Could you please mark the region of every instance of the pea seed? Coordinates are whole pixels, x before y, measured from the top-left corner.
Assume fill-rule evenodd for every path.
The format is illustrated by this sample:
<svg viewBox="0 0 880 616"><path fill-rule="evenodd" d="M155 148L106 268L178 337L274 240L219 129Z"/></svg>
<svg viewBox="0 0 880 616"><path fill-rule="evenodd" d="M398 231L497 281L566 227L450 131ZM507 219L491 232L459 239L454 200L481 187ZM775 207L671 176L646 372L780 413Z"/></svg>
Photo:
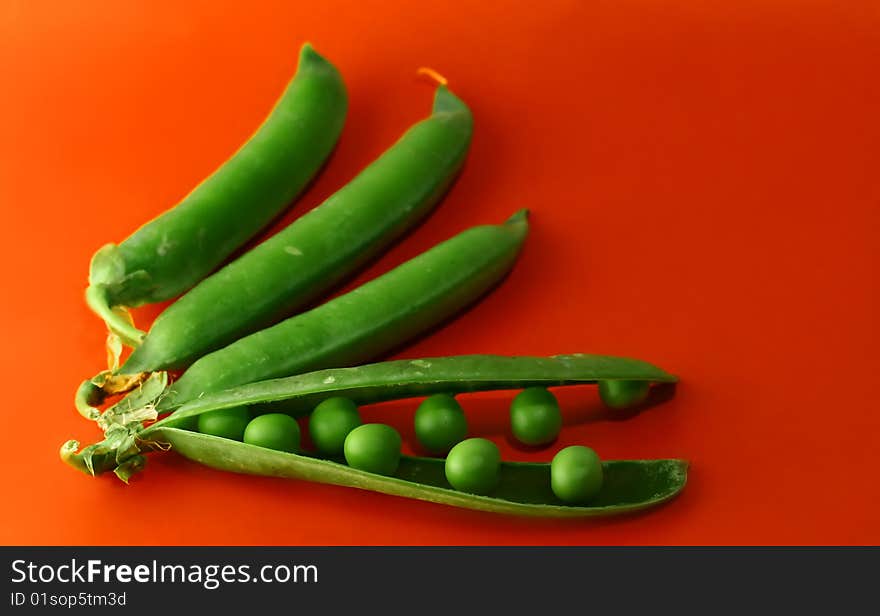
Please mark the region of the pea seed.
<svg viewBox="0 0 880 616"><path fill-rule="evenodd" d="M520 442L530 445L542 445L550 443L557 438L562 426L562 418L558 402L553 394L543 387L531 387L524 390L514 398L510 410L511 427L513 434Z"/></svg>
<svg viewBox="0 0 880 616"><path fill-rule="evenodd" d="M603 481L603 469L600 459L594 450L584 446L569 446L559 451L554 457L551 463L551 488L556 496L567 503L583 503L589 501L600 491Z"/></svg>
<svg viewBox="0 0 880 616"><path fill-rule="evenodd" d="M257 416L248 423L244 433L244 443L260 446L265 448L294 453L300 449L300 431L299 426L295 419L287 415L278 413L271 413Z"/></svg>
<svg viewBox="0 0 880 616"><path fill-rule="evenodd" d="M454 445L464 439L467 433L467 421L461 406L453 396L446 394L439 394L429 397L422 402L415 413L414 422L415 434L420 444L431 453L439 455L447 453Z"/></svg>
<svg viewBox="0 0 880 616"><path fill-rule="evenodd" d="M470 438L459 443L450 450L445 463L445 475L450 484L458 491L485 495L492 491L498 483L500 474L500 453L497 446L492 442L483 438Z"/></svg>
<svg viewBox="0 0 880 616"><path fill-rule="evenodd" d="M361 418L357 407L354 402L347 398L341 397L331 397L318 404L310 416L308 424L309 432L316 449L322 454L330 456L338 456L343 454L345 440L350 432L361 425Z"/></svg>
<svg viewBox="0 0 880 616"><path fill-rule="evenodd" d="M628 380L603 380L598 383L599 394L601 399L605 405L613 409L625 409L630 408L644 402L648 395L650 387L650 383L646 381Z"/></svg>
<svg viewBox="0 0 880 616"><path fill-rule="evenodd" d="M204 413L198 416L197 429L201 433L239 441L243 439L244 432L252 416L246 406L232 407Z"/></svg>
<svg viewBox="0 0 880 616"><path fill-rule="evenodd" d="M375 423L362 425L351 431L345 439L344 444L344 453L347 463L353 468L381 475L393 475L396 471L400 461L402 440L398 432L389 425Z"/></svg>

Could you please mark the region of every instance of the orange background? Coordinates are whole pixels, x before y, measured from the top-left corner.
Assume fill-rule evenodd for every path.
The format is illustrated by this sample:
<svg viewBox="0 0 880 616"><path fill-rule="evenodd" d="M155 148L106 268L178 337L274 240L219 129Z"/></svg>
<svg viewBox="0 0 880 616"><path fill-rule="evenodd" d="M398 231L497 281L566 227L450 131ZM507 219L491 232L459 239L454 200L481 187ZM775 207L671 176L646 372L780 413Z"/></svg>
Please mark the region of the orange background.
<svg viewBox="0 0 880 616"><path fill-rule="evenodd" d="M652 2L647 0L523 2L227 2L54 2L6 0L0 7L0 202L3 208L2 275L7 296L0 311L3 333L2 513L0 542L15 544L209 544L546 543L551 544L880 543L877 270L880 140L880 12L875 1ZM177 200L233 152L263 118L295 69L298 47L308 39L344 73L351 101L345 133L329 166L285 220L316 206L429 111L432 88L414 74L423 64L442 72L476 115L471 157L458 184L430 220L357 279L364 281L472 224L497 222L524 205L533 211L531 236L513 274L494 294L453 323L400 353L405 357L466 353L545 354L580 351L641 357L682 376L676 399L620 422L601 411L592 388L564 393L565 430L552 451L522 452L506 439L506 394L486 394L465 400L474 433L495 439L507 459L548 460L558 446L589 443L605 458L686 457L692 461L691 481L680 499L647 514L599 521L549 521L501 517L331 486L224 474L170 455L154 456L143 477L127 487L111 478L89 479L60 464L55 451L68 437L91 443L99 434L72 409L77 383L104 367L103 327L82 302L90 256L102 243L120 240ZM366 418L387 420L411 438L412 401L367 410ZM147 326L160 306L137 310L138 324Z"/></svg>

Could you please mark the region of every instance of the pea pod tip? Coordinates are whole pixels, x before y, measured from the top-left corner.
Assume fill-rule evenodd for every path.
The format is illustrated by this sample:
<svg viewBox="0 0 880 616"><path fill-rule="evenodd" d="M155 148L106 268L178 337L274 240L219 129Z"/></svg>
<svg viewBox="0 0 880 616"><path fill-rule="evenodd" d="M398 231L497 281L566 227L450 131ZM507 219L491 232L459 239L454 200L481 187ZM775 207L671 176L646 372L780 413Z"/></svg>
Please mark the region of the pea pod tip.
<svg viewBox="0 0 880 616"><path fill-rule="evenodd" d="M316 50L311 42L307 41L302 44L300 51L299 60L300 66L327 67L331 68L335 72L336 70L334 66L322 55Z"/></svg>
<svg viewBox="0 0 880 616"><path fill-rule="evenodd" d="M466 104L457 96L451 91L445 83L441 83L437 87L435 94L432 111L434 114L443 113L448 113L452 114L456 113L471 116L470 111Z"/></svg>
<svg viewBox="0 0 880 616"><path fill-rule="evenodd" d="M530 215L530 210L527 208L521 208L508 218L506 222L508 224L527 223Z"/></svg>

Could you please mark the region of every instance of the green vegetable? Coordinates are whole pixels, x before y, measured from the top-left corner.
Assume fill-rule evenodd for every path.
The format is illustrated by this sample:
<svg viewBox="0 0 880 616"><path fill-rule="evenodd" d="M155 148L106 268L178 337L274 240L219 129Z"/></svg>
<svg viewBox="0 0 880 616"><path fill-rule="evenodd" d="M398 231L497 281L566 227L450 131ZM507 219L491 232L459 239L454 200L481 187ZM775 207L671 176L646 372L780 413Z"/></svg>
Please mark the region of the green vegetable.
<svg viewBox="0 0 880 616"><path fill-rule="evenodd" d="M290 318L272 327L243 338L196 361L157 401L158 413L164 413L186 402L223 389L328 367L356 365L389 351L437 325L476 301L501 280L514 264L528 230L525 210L514 215L504 224L473 227L419 255L381 276L366 283L311 310ZM76 405L81 414L95 420L101 413L94 407L106 394L106 384L93 379L78 390Z"/></svg>
<svg viewBox="0 0 880 616"><path fill-rule="evenodd" d="M183 368L202 356L279 321L306 306L377 255L427 216L452 184L465 159L472 133L472 117L466 105L442 85L437 91L432 116L412 126L401 139L351 181L319 206L203 281L159 315L142 344L131 355L119 371L124 374Z"/></svg>
<svg viewBox="0 0 880 616"><path fill-rule="evenodd" d="M166 300L185 291L201 280L286 208L320 169L335 145L343 127L348 99L337 69L307 44L302 47L297 72L263 124L233 156L174 207L143 226L119 245L108 244L97 251L92 260L86 299L89 306L127 343L136 346L144 334L135 328L122 307Z"/></svg>
<svg viewBox="0 0 880 616"><path fill-rule="evenodd" d="M467 423L465 415L459 403L453 396L446 394L436 394L425 399L417 409L414 418L415 434L420 444L430 453L440 455L445 454L457 443L463 440L467 433Z"/></svg>
<svg viewBox="0 0 880 616"><path fill-rule="evenodd" d="M588 447L580 446L569 446L559 451L554 457L551 463L551 485L553 493L561 500L568 503L586 503L598 494L602 486L603 480L603 466L596 452Z"/></svg>
<svg viewBox="0 0 880 616"><path fill-rule="evenodd" d="M298 451L300 446L300 431L297 421L288 415L276 413L268 413L254 418L248 423L243 436L243 441L248 444L270 449L292 453Z"/></svg>
<svg viewBox="0 0 880 616"><path fill-rule="evenodd" d="M500 452L497 446L489 440L481 438L470 438L455 445L447 455L444 468L446 479L457 490L474 494L488 494L498 485L501 461Z"/></svg>
<svg viewBox="0 0 880 616"><path fill-rule="evenodd" d="M498 282L513 265L527 233L525 214L520 212L503 225L473 227L348 293L272 327L246 337L195 362L170 388L170 395L163 400L164 405L196 399L204 394L244 384L301 373L324 367L355 365L396 347L440 323L477 299Z"/></svg>
<svg viewBox="0 0 880 616"><path fill-rule="evenodd" d="M529 387L516 396L512 402L510 409L511 426L513 434L520 442L530 445L543 445L551 442L557 438L562 426L562 418L558 402L553 394L543 387Z"/></svg>
<svg viewBox="0 0 880 616"><path fill-rule="evenodd" d="M598 388L600 397L604 404L613 409L626 409L640 404L645 401L649 393L650 383L640 381L618 380L604 380L599 382Z"/></svg>
<svg viewBox="0 0 880 616"><path fill-rule="evenodd" d="M197 429L201 433L239 441L243 439L245 429L251 419L250 411L246 406L223 409L199 415L197 419Z"/></svg>
<svg viewBox="0 0 880 616"><path fill-rule="evenodd" d="M607 356L574 354L548 357L469 355L381 362L353 367L322 370L300 375L252 383L198 397L182 404L170 405L177 411L160 422L168 425L213 409L243 405L274 405L282 401L287 412L297 416L309 414L319 402L327 398L341 396L349 398L357 405L443 393L455 394L476 391L504 390L594 383L612 377L661 383L674 383L678 378L642 360Z"/></svg>
<svg viewBox="0 0 880 616"><path fill-rule="evenodd" d="M450 488L445 476L445 460L403 456L393 477L374 474L331 461L251 447L245 444L178 429L157 428L150 436L168 444L180 455L210 467L226 471L327 483L499 514L548 517L587 517L623 514L650 508L665 502L679 494L686 484L688 463L677 459L609 461L603 463L604 482L601 491L588 505L571 506L558 499L551 490L550 464L502 462L500 469L500 480L491 497L460 492Z"/></svg>
<svg viewBox="0 0 880 616"><path fill-rule="evenodd" d="M356 405L349 399L342 397L332 397L324 400L316 406L309 418L308 423L309 433L317 451L328 456L343 456L345 439L351 431L361 425L361 418Z"/></svg>
<svg viewBox="0 0 880 616"><path fill-rule="evenodd" d="M205 465L229 471L299 479L342 485L457 506L501 513L558 517L608 515L644 509L666 501L678 494L686 483L687 463L681 460L606 461L603 465L604 482L600 493L586 506L567 506L552 493L550 464L501 463L499 483L490 498L451 490L445 476L445 460L403 456L393 477L366 472L335 462L260 448L175 427L205 413L246 404L258 408L282 401L288 402L291 413L309 413L319 401L343 395L358 404L426 396L436 393L518 389L535 386L556 386L592 383L607 379L623 379L665 383L676 382L674 376L646 362L623 358L577 354L540 358L477 355L392 361L349 368L337 368L247 385L207 395L180 406L174 414L145 428L137 421L111 423L104 441L80 450L76 440L63 444L60 457L67 463L93 476L112 470L124 481L143 468L147 453L172 450Z"/></svg>
<svg viewBox="0 0 880 616"><path fill-rule="evenodd" d="M400 461L402 440L398 432L389 425L375 423L362 425L351 431L344 440L344 453L346 461L352 468L380 475L393 475L397 469Z"/></svg>

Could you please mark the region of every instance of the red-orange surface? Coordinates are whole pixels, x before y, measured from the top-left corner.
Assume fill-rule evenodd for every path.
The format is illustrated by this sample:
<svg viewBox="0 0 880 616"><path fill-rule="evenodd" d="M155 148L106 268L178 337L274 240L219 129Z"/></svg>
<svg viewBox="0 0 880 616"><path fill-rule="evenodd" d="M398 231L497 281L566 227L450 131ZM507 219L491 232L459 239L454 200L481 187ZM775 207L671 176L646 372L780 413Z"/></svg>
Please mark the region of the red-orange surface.
<svg viewBox="0 0 880 616"><path fill-rule="evenodd" d="M877 291L880 190L880 14L876 2L704 1L387 2L55 2L11 0L0 7L0 202L3 208L2 273L2 511L0 542L16 544L520 544L879 543L880 533ZM112 478L90 479L62 465L55 451L68 437L91 443L100 434L73 411L72 395L79 382L104 367L103 327L82 302L89 259L100 244L122 240L139 225L171 205L233 152L260 122L295 69L298 47L308 39L342 70L350 96L350 112L340 145L325 172L287 216L290 221L331 194L429 110L432 90L414 71L427 65L444 74L475 113L475 138L465 172L435 215L357 279L368 279L469 225L500 221L521 206L533 210L531 237L513 274L495 293L455 322L399 353L403 358L463 353L546 354L580 351L641 357L682 376L676 399L622 422L603 413L591 388L563 394L566 425L558 445L589 443L605 458L685 457L693 461L689 485L679 499L648 514L598 521L550 521L501 517L337 487L220 473L170 455L154 456L143 477L128 487ZM507 459L549 460L553 451L520 451L506 438L506 394L465 399L474 433L495 439ZM400 403L366 411L399 427L410 443L413 405ZM147 326L160 306L136 311L138 324Z"/></svg>

